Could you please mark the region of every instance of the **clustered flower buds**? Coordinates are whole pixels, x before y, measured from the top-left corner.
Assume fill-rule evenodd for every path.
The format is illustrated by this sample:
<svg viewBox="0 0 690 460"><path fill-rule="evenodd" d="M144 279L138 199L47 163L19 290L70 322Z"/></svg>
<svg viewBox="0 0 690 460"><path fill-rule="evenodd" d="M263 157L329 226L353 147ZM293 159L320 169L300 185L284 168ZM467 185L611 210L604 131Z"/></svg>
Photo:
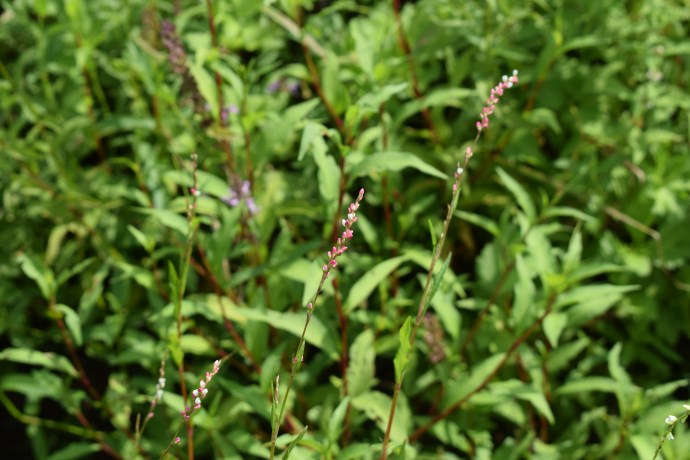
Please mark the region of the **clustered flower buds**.
<svg viewBox="0 0 690 460"><path fill-rule="evenodd" d="M363 198L364 194L364 189L361 189L358 196L354 202L349 206L348 211L347 218L342 220L342 224L345 228L345 229L341 237L337 239L335 246L327 253L328 257L327 263L323 266L324 278L328 277L331 270L337 266L336 258L344 253L347 249L345 242L353 237L354 233L351 226L357 221L356 211L359 209L359 204Z"/></svg>
<svg viewBox="0 0 690 460"><path fill-rule="evenodd" d="M193 413L197 410L201 408L201 403L208 393L207 385L215 375L219 372L220 364L220 360L216 360L214 363L212 372L206 372L205 379L201 380L198 388L192 391L193 398L194 396L193 406L187 405L181 413L185 421L188 421Z"/></svg>
<svg viewBox="0 0 690 460"><path fill-rule="evenodd" d="M159 377L158 382L156 386L156 391L154 396L151 401L149 411L147 415L147 419L150 419L154 417L154 411L156 406L161 400L163 396L163 392L166 384L165 371L165 367L166 357L164 356L161 362L159 370Z"/></svg>
<svg viewBox="0 0 690 460"><path fill-rule="evenodd" d="M690 405L686 404L683 404L683 409L687 412L679 418L673 415L669 415L664 420L666 424L670 425L669 431L667 432L666 437L667 440L673 440L675 439L672 433L672 431L675 425L679 420L684 423L690 413Z"/></svg>
<svg viewBox="0 0 690 460"><path fill-rule="evenodd" d="M464 168L458 163L454 174L453 193L457 192L460 181L460 178L464 172ZM465 163L467 163L474 153L471 147L467 146L465 153Z"/></svg>
<svg viewBox="0 0 690 460"><path fill-rule="evenodd" d="M149 413L147 414L147 418L151 419L154 415L154 409L157 404L161 401L163 395L163 391L166 383L166 379L164 377L160 377L156 386L156 392L154 397L151 402Z"/></svg>
<svg viewBox="0 0 690 460"><path fill-rule="evenodd" d="M490 96L482 110L479 116L480 120L476 122L477 131L481 132L484 129L488 128L489 124L489 118L494 112L495 108L504 92L504 90L510 88L518 82L518 70L513 70L512 74L509 78L506 74L502 77L502 81L491 90Z"/></svg>
<svg viewBox="0 0 690 460"><path fill-rule="evenodd" d="M163 20L161 24L161 35L162 41L168 52L169 56L169 60L172 68L175 73L182 75L186 74L187 70L187 57L180 38L177 33L175 24L168 20Z"/></svg>

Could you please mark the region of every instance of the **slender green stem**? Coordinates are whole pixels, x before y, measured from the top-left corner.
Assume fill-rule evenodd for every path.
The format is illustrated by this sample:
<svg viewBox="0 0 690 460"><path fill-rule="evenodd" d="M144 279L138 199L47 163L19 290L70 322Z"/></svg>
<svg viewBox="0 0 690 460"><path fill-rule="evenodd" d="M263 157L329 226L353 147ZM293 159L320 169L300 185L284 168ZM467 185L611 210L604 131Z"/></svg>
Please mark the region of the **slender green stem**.
<svg viewBox="0 0 690 460"><path fill-rule="evenodd" d="M451 201L448 206L447 211L442 230L429 267L425 284L410 337L410 346L408 351L407 362L413 352L417 333L429 304L434 271L443 249L454 210L456 209L459 198L461 187L469 161L471 157L471 150L467 150L464 159L462 169L455 174L455 180L453 184ZM390 439L390 435L395 414L396 402L407 370L403 370L400 382L396 382L393 395L393 403L390 410L387 427L382 444L382 451L381 460L387 459L387 447ZM471 147L475 146L481 134L481 131L479 131Z"/></svg>
<svg viewBox="0 0 690 460"><path fill-rule="evenodd" d="M349 207L347 213L347 218L342 221L345 229L341 237L336 240L332 250L328 251L328 261L323 267L323 272L317 289L311 301L307 307L307 315L295 355L292 360L292 366L285 394L280 402L280 407L277 417L273 417L273 412L271 421L272 425L270 455L271 460L275 459L275 451L278 431L284 419L288 397L296 374L301 366L303 360L306 342L306 331L311 319L316 301L322 290L325 282L331 272L337 265L336 259L347 250L346 242L353 237L352 225L357 221L356 212L360 203L364 196L364 189L361 189L358 196L355 200ZM274 398L276 398L280 390L276 384Z"/></svg>

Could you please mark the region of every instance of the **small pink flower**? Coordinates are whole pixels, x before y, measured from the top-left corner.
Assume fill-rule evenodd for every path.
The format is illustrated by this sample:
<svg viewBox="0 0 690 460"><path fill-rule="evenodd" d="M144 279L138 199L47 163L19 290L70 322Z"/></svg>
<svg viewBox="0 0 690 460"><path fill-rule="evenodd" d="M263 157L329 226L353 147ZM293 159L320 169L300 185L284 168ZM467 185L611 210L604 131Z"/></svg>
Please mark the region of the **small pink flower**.
<svg viewBox="0 0 690 460"><path fill-rule="evenodd" d="M199 381L199 387L192 391L192 395L194 399L194 404L191 408L188 404L181 413L185 421L188 421L193 413L201 408L202 400L208 395L208 390L206 387L207 383L219 372L220 364L220 360L216 360L213 365L213 370L210 372L206 372L205 379Z"/></svg>

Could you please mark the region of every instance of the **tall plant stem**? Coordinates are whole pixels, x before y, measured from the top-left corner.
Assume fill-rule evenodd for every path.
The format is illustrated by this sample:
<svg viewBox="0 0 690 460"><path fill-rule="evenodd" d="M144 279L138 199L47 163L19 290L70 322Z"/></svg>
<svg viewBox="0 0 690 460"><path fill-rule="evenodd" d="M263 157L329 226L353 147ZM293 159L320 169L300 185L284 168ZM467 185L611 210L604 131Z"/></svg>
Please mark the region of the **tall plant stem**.
<svg viewBox="0 0 690 460"><path fill-rule="evenodd" d="M464 174L471 157L471 149L468 149L465 155L462 170L462 172L456 174L450 203L448 205L446 215L440 236L430 263L425 284L411 332L409 340L410 347L408 348L407 357L408 363L410 357L413 352L417 333L429 304L434 271L444 246L453 213L457 206ZM384 460L387 458L387 449L393 422L398 395L402 387L402 383L404 379L405 371L403 371L401 379L395 386L386 430L382 444L383 445L381 459ZM481 135L478 133L473 143L474 146Z"/></svg>

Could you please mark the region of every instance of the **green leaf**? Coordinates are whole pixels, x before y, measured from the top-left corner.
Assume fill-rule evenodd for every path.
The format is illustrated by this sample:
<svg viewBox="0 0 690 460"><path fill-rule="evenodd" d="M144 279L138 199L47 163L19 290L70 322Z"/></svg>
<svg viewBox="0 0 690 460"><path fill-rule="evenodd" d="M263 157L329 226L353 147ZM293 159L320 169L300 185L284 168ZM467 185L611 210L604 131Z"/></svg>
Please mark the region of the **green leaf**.
<svg viewBox="0 0 690 460"><path fill-rule="evenodd" d="M197 185L199 190L205 195L209 195L218 198L223 198L228 196L229 192L229 186L227 181L213 174L199 169L196 173L197 177ZM164 175L165 180L184 187L190 188L194 186L194 179L191 171L183 171L173 170L168 172Z"/></svg>
<svg viewBox="0 0 690 460"><path fill-rule="evenodd" d="M193 65L189 66L190 73L196 82L199 91L204 99L209 105L211 114L216 119L219 115L219 105L217 87L215 81L211 75L202 65L197 63Z"/></svg>
<svg viewBox="0 0 690 460"><path fill-rule="evenodd" d="M325 154L326 153L316 149L313 154L318 170L318 180L320 196L326 205L330 206L337 202L338 193L339 193L340 170L334 158Z"/></svg>
<svg viewBox="0 0 690 460"><path fill-rule="evenodd" d="M639 289L638 285L593 284L589 285L576 287L560 295L559 296L555 305L556 308L562 308L569 305L593 301L603 297L613 296L620 299L624 293L630 292Z"/></svg>
<svg viewBox="0 0 690 460"><path fill-rule="evenodd" d="M432 282L429 293L429 297L427 301L430 303L434 298L443 281L445 274L451 260L452 253L448 253L446 259L442 265L441 265L440 269L436 270L432 278ZM423 307L427 308L428 304Z"/></svg>
<svg viewBox="0 0 690 460"><path fill-rule="evenodd" d="M399 256L397 257L385 260L376 265L368 271L353 285L345 302L344 306L344 310L348 313L352 311L363 301L368 298L375 289L394 271L404 262L410 257L404 256Z"/></svg>
<svg viewBox="0 0 690 460"><path fill-rule="evenodd" d="M308 426L305 426L295 438L288 445L286 449L282 458L283 460L287 460L291 454L295 446L297 446L301 440L302 440L308 429Z"/></svg>
<svg viewBox="0 0 690 460"><path fill-rule="evenodd" d="M338 57L330 52L322 61L322 68L321 79L323 91L327 100L328 100L337 114L342 114L351 104L350 93L347 85L341 82L339 78L342 74L339 64Z"/></svg>
<svg viewBox="0 0 690 460"><path fill-rule="evenodd" d="M563 270L566 274L570 273L580 265L583 247L582 238L579 225L572 234L568 249L563 258Z"/></svg>
<svg viewBox="0 0 690 460"><path fill-rule="evenodd" d="M571 326L575 327L583 324L590 320L595 318L601 315L614 305L621 301L622 295L613 293L615 294L605 294L599 297L583 302L571 307L567 310L568 320Z"/></svg>
<svg viewBox="0 0 690 460"><path fill-rule="evenodd" d="M298 161L302 161L308 152L317 152L323 155L327 152L327 146L323 138L324 134L327 132L327 128L323 125L312 122L308 122L303 130L298 155Z"/></svg>
<svg viewBox="0 0 690 460"><path fill-rule="evenodd" d="M320 283L323 272L322 267L314 261L309 261L305 259L296 259L290 263L283 264L283 269L279 272L287 278L304 284L304 286L301 305L306 305L312 300Z"/></svg>
<svg viewBox="0 0 690 460"><path fill-rule="evenodd" d="M55 307L56 309L64 314L65 326L66 324L67 328L72 336L74 341L77 346L81 346L83 342L82 339L82 334L81 321L79 315L71 308L63 304L57 304Z"/></svg>
<svg viewBox="0 0 690 460"><path fill-rule="evenodd" d="M501 232L498 224L484 216L477 214L461 210L457 210L453 212L455 216L463 220L475 225L485 230L495 237L499 236Z"/></svg>
<svg viewBox="0 0 690 460"><path fill-rule="evenodd" d="M151 216L155 218L159 222L165 226L174 230L186 237L188 233L188 222L187 218L167 209L145 208L138 208L137 211Z"/></svg>
<svg viewBox="0 0 690 460"><path fill-rule="evenodd" d="M533 274L526 264L524 258L521 254L517 254L515 260L516 273L518 278L514 286L514 295L513 308L511 314L515 324L516 330L521 331L526 327L526 324L531 322L535 312L534 303L536 292L536 288L532 278Z"/></svg>
<svg viewBox="0 0 690 460"><path fill-rule="evenodd" d="M616 393L619 387L619 383L608 377L590 376L575 379L567 382L556 389L555 392L558 395L565 395L586 393L599 391L609 393Z"/></svg>
<svg viewBox="0 0 690 460"><path fill-rule="evenodd" d="M73 276L81 273L82 272L93 263L96 262L96 258L88 258L79 262L65 270L61 272L57 278L56 283L59 286L63 285L65 282Z"/></svg>
<svg viewBox="0 0 690 460"><path fill-rule="evenodd" d="M356 104L368 113L378 113L380 105L388 101L392 96L400 93L406 90L408 86L407 81L402 83L388 85L378 88L372 92L366 94L359 99Z"/></svg>
<svg viewBox="0 0 690 460"><path fill-rule="evenodd" d="M516 393L516 397L523 400L529 401L536 410L549 421L550 424L555 424L555 419L553 413L547 400L544 394L534 389L531 390L533 391L519 392Z"/></svg>
<svg viewBox="0 0 690 460"><path fill-rule="evenodd" d="M575 284L585 279L597 276L606 273L626 272L626 268L621 266L606 262L596 262L585 262L575 268L572 272L568 274L568 282L571 284Z"/></svg>
<svg viewBox="0 0 690 460"><path fill-rule="evenodd" d="M431 239L432 244L432 248L436 248L437 243L437 239L436 232L435 230L431 219L428 219L428 223Z"/></svg>
<svg viewBox="0 0 690 460"><path fill-rule="evenodd" d="M404 152L384 151L365 156L361 161L353 165L349 165L348 173L351 179L364 176L370 176L387 171L400 171L406 168L413 168L425 174L445 180L447 180L447 175L425 162L412 153Z"/></svg>
<svg viewBox="0 0 690 460"><path fill-rule="evenodd" d="M559 347L554 349L548 359L548 367L551 372L557 372L570 366L575 358L590 345L591 341L587 337L582 337L576 341L563 343Z"/></svg>
<svg viewBox="0 0 690 460"><path fill-rule="evenodd" d="M451 282L446 281L443 286L430 301L431 306L438 316L444 329L449 333L454 340L458 340L462 332L462 317L457 306L458 293Z"/></svg>
<svg viewBox="0 0 690 460"><path fill-rule="evenodd" d="M568 321L568 315L560 312L552 312L544 319L543 324L544 332L552 347L557 347L559 338L562 332L566 326Z"/></svg>
<svg viewBox="0 0 690 460"><path fill-rule="evenodd" d="M652 436L648 433L644 433L642 434L633 434L630 438L630 442L640 460L647 460L652 459L659 442L658 438Z"/></svg>
<svg viewBox="0 0 690 460"><path fill-rule="evenodd" d="M0 361L4 360L14 362L43 367L47 369L57 370L68 374L73 377L77 377L78 373L69 360L63 356L48 352L43 352L22 348L5 348L0 354Z"/></svg>
<svg viewBox="0 0 690 460"><path fill-rule="evenodd" d="M409 360L410 346L410 337L412 326L412 317L408 316L399 331L399 338L400 344L394 360L394 366L395 370L396 382L398 384L402 383L403 374L407 367Z"/></svg>
<svg viewBox="0 0 690 460"><path fill-rule="evenodd" d="M532 125L540 129L546 126L550 128L555 134L561 134L561 129L560 124L556 115L552 110L545 108L536 108L526 114L524 119Z"/></svg>
<svg viewBox="0 0 690 460"><path fill-rule="evenodd" d="M585 222L592 223L597 223L597 219L589 215L578 209L569 207L547 207L544 211L544 217L571 217Z"/></svg>
<svg viewBox="0 0 690 460"><path fill-rule="evenodd" d="M385 433L388 422L392 401L391 397L381 392L372 391L352 398L352 403L353 407L365 413L368 419L374 421L381 431ZM393 419L390 436L391 441L398 442L404 441L407 437L412 418L404 393L400 393L397 404L395 415Z"/></svg>
<svg viewBox="0 0 690 460"><path fill-rule="evenodd" d="M497 172L504 186L512 193L520 207L527 217L529 222L534 222L536 218L536 208L525 188L500 167L497 167Z"/></svg>
<svg viewBox="0 0 690 460"><path fill-rule="evenodd" d="M38 400L42 398L51 398L57 401L64 397L64 377L60 376L45 369L34 369L29 372L20 373L14 373L4 372L0 377L0 389L5 391L14 392L24 395L29 399Z"/></svg>
<svg viewBox="0 0 690 460"><path fill-rule="evenodd" d="M52 453L46 460L78 460L86 458L93 458L91 455L97 456L97 452L101 451L101 446L95 442L90 443L80 442L72 442L64 448Z"/></svg>
<svg viewBox="0 0 690 460"><path fill-rule="evenodd" d="M306 312L282 312L271 310L264 310L256 308L245 308L237 306L228 299L215 296L203 297L203 302L185 303L189 307L196 305L207 314L211 314L215 320L222 322L225 318L243 323L249 320L258 321L268 324L275 328L289 332L297 337L301 336L306 318ZM311 319L305 335L305 340L312 345L324 351L333 359L338 359L339 354L338 350L339 346L336 338L320 319L315 314ZM221 310L220 301L224 303Z"/></svg>
<svg viewBox="0 0 690 460"><path fill-rule="evenodd" d="M376 355L374 345L374 333L370 330L364 330L354 341L350 349L350 357L346 373L347 377L349 394L353 397L370 390L376 384L375 373L375 359Z"/></svg>
<svg viewBox="0 0 690 460"><path fill-rule="evenodd" d="M339 440L343 432L344 426L344 420L347 413L348 407L350 404L351 397L346 395L340 402L329 419L328 426L328 436L331 441L336 442Z"/></svg>
<svg viewBox="0 0 690 460"><path fill-rule="evenodd" d="M610 374L619 384L624 385L628 385L631 383L631 379L629 375L625 369L620 363L620 357L622 350L622 344L618 341L611 349L608 355L608 366Z"/></svg>
<svg viewBox="0 0 690 460"><path fill-rule="evenodd" d="M31 255L21 254L18 259L22 270L26 276L34 280L37 284L44 298L48 300L52 297L55 289L55 284L53 272L47 267L43 263L40 259Z"/></svg>
<svg viewBox="0 0 690 460"><path fill-rule="evenodd" d="M442 406L445 408L465 398L469 394L477 389L485 379L495 372L498 366L505 357L505 353L498 353L486 359L479 364L473 365L470 373L463 373L458 380L458 383L451 386L444 396Z"/></svg>
<svg viewBox="0 0 690 460"><path fill-rule="evenodd" d="M476 90L458 87L449 87L447 88L443 88L435 89L428 93L423 99L422 107L425 108L437 106L448 107L453 107L464 108L466 105L464 101L476 97Z"/></svg>
<svg viewBox="0 0 690 460"><path fill-rule="evenodd" d="M552 247L543 227L539 226L530 229L525 239L529 252L532 257L533 268L539 275L545 286L549 286L549 276L555 273L556 269L556 263Z"/></svg>
<svg viewBox="0 0 690 460"><path fill-rule="evenodd" d="M155 246L155 240L138 229L132 226L133 225L128 225L127 227L129 231L134 237L137 241L148 253L152 253Z"/></svg>

